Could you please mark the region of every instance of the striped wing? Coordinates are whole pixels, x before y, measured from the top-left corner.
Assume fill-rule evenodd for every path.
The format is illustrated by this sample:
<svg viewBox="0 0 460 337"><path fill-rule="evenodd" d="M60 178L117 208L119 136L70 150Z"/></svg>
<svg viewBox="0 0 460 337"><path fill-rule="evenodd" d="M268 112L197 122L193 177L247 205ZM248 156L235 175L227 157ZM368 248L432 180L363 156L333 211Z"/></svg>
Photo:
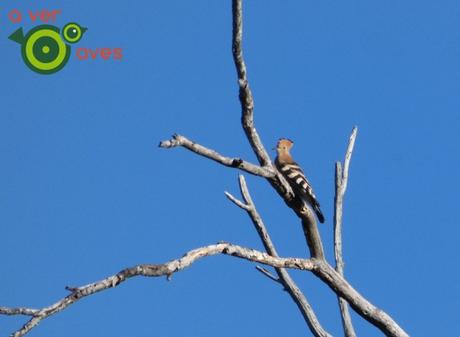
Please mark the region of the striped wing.
<svg viewBox="0 0 460 337"><path fill-rule="evenodd" d="M293 162L283 165L278 162L277 166L280 171L289 183L295 192L300 194L301 197L305 198L308 203L312 206L320 222L323 223L324 221L324 217L320 209L320 205L316 198L312 187L301 168L297 163Z"/></svg>
<svg viewBox="0 0 460 337"><path fill-rule="evenodd" d="M298 164L294 162L289 164L283 165L280 169L281 172L292 186L295 186L295 189L303 194L316 200L316 197L310 184L302 170Z"/></svg>

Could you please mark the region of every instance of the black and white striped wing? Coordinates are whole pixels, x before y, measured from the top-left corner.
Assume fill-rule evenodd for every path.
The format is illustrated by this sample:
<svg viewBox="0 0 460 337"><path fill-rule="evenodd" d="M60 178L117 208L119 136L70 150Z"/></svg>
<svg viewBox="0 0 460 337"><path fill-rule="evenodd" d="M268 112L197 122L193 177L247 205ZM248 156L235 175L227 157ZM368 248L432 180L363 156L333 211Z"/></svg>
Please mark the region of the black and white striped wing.
<svg viewBox="0 0 460 337"><path fill-rule="evenodd" d="M281 165L280 166L278 162L278 168L294 190L294 192L300 194L300 197L302 197L311 205L315 212L320 222L323 223L324 221L324 217L320 209L320 205L316 198L312 187L300 166L297 163L293 162L292 163Z"/></svg>

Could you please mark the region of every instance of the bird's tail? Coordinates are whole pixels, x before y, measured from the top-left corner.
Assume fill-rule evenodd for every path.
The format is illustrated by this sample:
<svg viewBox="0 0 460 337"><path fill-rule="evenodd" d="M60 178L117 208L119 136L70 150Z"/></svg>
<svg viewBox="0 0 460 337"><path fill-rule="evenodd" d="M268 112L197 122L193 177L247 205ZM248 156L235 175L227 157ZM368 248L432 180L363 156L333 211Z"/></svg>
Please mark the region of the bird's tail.
<svg viewBox="0 0 460 337"><path fill-rule="evenodd" d="M19 28L11 34L8 38L13 41L18 43L21 44L24 42L25 36L24 38L23 28L21 27Z"/></svg>
<svg viewBox="0 0 460 337"><path fill-rule="evenodd" d="M323 214L322 213L319 205L317 203L314 207L314 212L315 210L316 216L317 216L320 223L324 223L325 219Z"/></svg>

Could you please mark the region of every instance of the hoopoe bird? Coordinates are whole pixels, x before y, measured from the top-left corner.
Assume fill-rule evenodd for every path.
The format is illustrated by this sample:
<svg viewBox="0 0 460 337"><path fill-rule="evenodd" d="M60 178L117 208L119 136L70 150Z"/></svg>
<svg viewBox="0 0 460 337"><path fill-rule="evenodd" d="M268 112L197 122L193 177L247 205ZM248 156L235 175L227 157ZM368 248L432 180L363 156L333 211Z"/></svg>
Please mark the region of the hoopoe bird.
<svg viewBox="0 0 460 337"><path fill-rule="evenodd" d="M320 204L317 200L312 188L300 166L294 161L290 153L293 143L291 140L282 138L278 142L276 147L277 155L275 161L275 165L277 169L284 177L288 182L296 195L306 202L314 211L320 223L324 223L325 220L320 208Z"/></svg>

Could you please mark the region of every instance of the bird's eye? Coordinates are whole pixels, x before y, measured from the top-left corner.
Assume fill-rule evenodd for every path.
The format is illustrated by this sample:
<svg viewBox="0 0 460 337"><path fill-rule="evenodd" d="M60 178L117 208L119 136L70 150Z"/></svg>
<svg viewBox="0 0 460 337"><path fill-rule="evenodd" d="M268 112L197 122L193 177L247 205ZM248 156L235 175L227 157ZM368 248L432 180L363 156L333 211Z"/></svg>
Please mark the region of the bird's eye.
<svg viewBox="0 0 460 337"><path fill-rule="evenodd" d="M78 30L75 28L71 28L67 30L66 34L69 38L73 38L73 39L77 37L78 35Z"/></svg>
<svg viewBox="0 0 460 337"><path fill-rule="evenodd" d="M75 43L79 41L82 37L83 33L82 29L78 24L74 23L68 23L63 29L63 36L66 41L70 43Z"/></svg>

